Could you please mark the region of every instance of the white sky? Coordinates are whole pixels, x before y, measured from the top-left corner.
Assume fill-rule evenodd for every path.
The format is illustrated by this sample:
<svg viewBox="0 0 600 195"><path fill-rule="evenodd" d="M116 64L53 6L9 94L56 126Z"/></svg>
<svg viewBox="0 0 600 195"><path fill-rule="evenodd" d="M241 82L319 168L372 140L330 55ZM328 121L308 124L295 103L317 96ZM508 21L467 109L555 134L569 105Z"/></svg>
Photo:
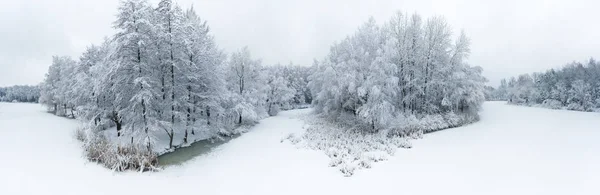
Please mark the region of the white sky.
<svg viewBox="0 0 600 195"><path fill-rule="evenodd" d="M265 65L280 62L286 64L292 61L296 64L311 65L313 58L320 59L326 55L331 44L352 33L372 15L380 23L388 20L396 11L416 12L425 17L436 15L443 15L458 33L462 28L472 40L470 64L482 66L490 85L496 86L501 78L558 67L575 60L586 61L591 57L600 57L600 18L599 11L600 1L590 0L528 0L481 1L473 0L425 0L413 1L391 0L300 0L296 1L276 0L174 0L185 7L193 4L200 16L208 22L219 46L229 52L248 45L255 57L262 58ZM42 81L53 55L70 55L76 59L88 45L101 43L103 37L113 35L112 22L115 18L118 0L0 0L0 86L20 84L36 84ZM159 0L150 0L155 5Z"/></svg>

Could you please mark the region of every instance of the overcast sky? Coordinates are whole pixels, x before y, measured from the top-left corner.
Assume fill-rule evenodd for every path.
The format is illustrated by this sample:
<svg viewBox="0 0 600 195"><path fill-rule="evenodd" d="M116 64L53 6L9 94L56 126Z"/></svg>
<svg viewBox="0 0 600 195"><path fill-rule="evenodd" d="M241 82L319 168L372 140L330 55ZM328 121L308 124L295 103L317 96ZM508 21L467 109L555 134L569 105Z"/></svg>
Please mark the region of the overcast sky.
<svg viewBox="0 0 600 195"><path fill-rule="evenodd" d="M458 33L463 28L472 41L470 64L484 67L484 74L495 87L501 78L557 67L572 61L586 61L591 57L600 58L600 0L570 0L566 1L548 0L508 0L488 2L477 0L423 0L413 1L391 0L328 0L300 0L296 1L276 0L174 0L186 8L193 4L200 16L208 21L219 46L229 52L247 45L254 56L263 59L264 64L285 63L292 61L296 64L310 65L313 58L320 59L326 55L332 42L340 40L354 31L372 15L380 24L387 20L397 11L416 12L425 17L443 15ZM115 18L118 0L30 0L4 1L0 1L0 86L20 84L36 84L42 81L53 55L70 55L76 59L88 45L101 43L103 37L113 35L112 22ZM159 0L150 0L154 5Z"/></svg>

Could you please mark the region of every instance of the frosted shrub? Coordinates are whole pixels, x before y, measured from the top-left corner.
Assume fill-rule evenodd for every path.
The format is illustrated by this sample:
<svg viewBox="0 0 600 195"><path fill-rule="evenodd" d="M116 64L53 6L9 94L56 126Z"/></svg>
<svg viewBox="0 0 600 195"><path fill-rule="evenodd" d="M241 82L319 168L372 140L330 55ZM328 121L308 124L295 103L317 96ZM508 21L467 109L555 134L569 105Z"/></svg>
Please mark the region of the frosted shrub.
<svg viewBox="0 0 600 195"><path fill-rule="evenodd" d="M388 137L393 137L397 136L402 137L406 137L419 131L422 131L419 125L419 121L414 115L411 115L407 116L403 116L399 117L392 122L390 129L389 127Z"/></svg>
<svg viewBox="0 0 600 195"><path fill-rule="evenodd" d="M561 102L557 100L551 99L547 99L543 101L542 106L542 107L554 109L561 109L563 106Z"/></svg>
<svg viewBox="0 0 600 195"><path fill-rule="evenodd" d="M269 117L270 116L276 116L280 111L280 110L279 106L273 105L275 106L272 106L270 110L268 110Z"/></svg>
<svg viewBox="0 0 600 195"><path fill-rule="evenodd" d="M446 114L427 115L420 119L413 115L405 116L401 115L390 121L389 128L385 129L373 130L371 126L351 119L355 118L354 115L341 113L333 117L331 116L327 117L316 115L308 115L304 116L304 120L309 124L306 128L305 133L300 136L291 134L283 138L282 142L286 140L295 145L311 149L323 151L330 159L329 166L338 168L345 176L351 176L356 170L366 168L371 168L375 162L384 161L395 154L398 148L412 148L411 139L419 139L423 137L423 133L432 132L444 129L460 126L474 122L479 119L477 115L462 114L460 115L450 112Z"/></svg>
<svg viewBox="0 0 600 195"><path fill-rule="evenodd" d="M146 149L146 147L138 145L134 145L116 146L112 145L108 150L110 155L106 158L103 159L102 163L109 168L117 171L132 170L147 171L156 169L155 166L158 162L157 159L157 155L150 151Z"/></svg>
<svg viewBox="0 0 600 195"><path fill-rule="evenodd" d="M369 161L376 162L383 161L388 159L388 155L387 154L382 152L373 151L371 152L367 152L363 153L362 158L367 160Z"/></svg>
<svg viewBox="0 0 600 195"><path fill-rule="evenodd" d="M422 128L425 132L426 133L442 129L448 128L449 126L449 124L445 121L441 115L436 115L428 115L421 119L419 127Z"/></svg>
<svg viewBox="0 0 600 195"><path fill-rule="evenodd" d="M396 152L397 148L411 148L409 137L418 132L406 133L406 136L390 136L389 131L382 131L374 133L362 131L361 128L371 128L359 125L352 126L342 123L337 123L331 122L326 119L316 116L306 116L306 121L310 123L304 134L300 137L291 134L285 137L283 141L287 140L298 146L316 150L321 150L331 159L328 166L337 168L346 176L350 176L354 174L357 169L370 168L374 165L372 163L386 160ZM339 120L347 119L342 116Z"/></svg>
<svg viewBox="0 0 600 195"><path fill-rule="evenodd" d="M526 99L518 97L513 97L509 99L508 103L510 104L525 105L529 105L529 101Z"/></svg>
<svg viewBox="0 0 600 195"><path fill-rule="evenodd" d="M353 163L343 163L339 168L339 169L345 177L348 177L353 175L355 170L357 169L358 165L356 165L352 162Z"/></svg>
<svg viewBox="0 0 600 195"><path fill-rule="evenodd" d="M403 117L393 120L397 122L394 122L389 129L389 137L397 136L404 137L408 136L414 139L421 138L423 133L429 133L445 129L457 127L475 122L479 120L478 115L474 114L462 114L458 115L453 112L448 113L444 114L426 115L420 119L418 119L413 115Z"/></svg>
<svg viewBox="0 0 600 195"><path fill-rule="evenodd" d="M336 167L345 162L343 161L342 157L334 157L332 158L331 159L329 165L331 167Z"/></svg>
<svg viewBox="0 0 600 195"><path fill-rule="evenodd" d="M292 144L296 144L300 142L301 140L301 138L296 136L296 135L292 133L293 134L289 134L288 136L281 140L281 142L286 141L284 140L289 140Z"/></svg>
<svg viewBox="0 0 600 195"><path fill-rule="evenodd" d="M78 141L85 142L87 136L84 128L77 128L75 131L75 137Z"/></svg>
<svg viewBox="0 0 600 195"><path fill-rule="evenodd" d="M363 159L360 160L359 165L361 167L368 169L372 167L372 160L363 158Z"/></svg>
<svg viewBox="0 0 600 195"><path fill-rule="evenodd" d="M582 106L578 103L570 103L567 107L568 110L581 111L585 111L584 107Z"/></svg>
<svg viewBox="0 0 600 195"><path fill-rule="evenodd" d="M450 112L444 116L445 122L451 127L456 127L462 125L463 125L464 119L463 121L463 117L460 116L455 114L454 112Z"/></svg>
<svg viewBox="0 0 600 195"><path fill-rule="evenodd" d="M109 149L110 151L111 146L110 142L102 135L97 135L93 136L87 136L84 142L84 147L85 155L88 159L89 160L95 162L101 162L108 156L110 156Z"/></svg>
<svg viewBox="0 0 600 195"><path fill-rule="evenodd" d="M93 162L97 162L110 169L117 171L133 170L146 171L156 170L156 166L158 162L157 156L154 152L150 151L144 146L137 144L120 144L112 142L105 137L104 135L92 132L88 129L84 128L79 128L75 133L78 140L83 141L84 153L87 159Z"/></svg>

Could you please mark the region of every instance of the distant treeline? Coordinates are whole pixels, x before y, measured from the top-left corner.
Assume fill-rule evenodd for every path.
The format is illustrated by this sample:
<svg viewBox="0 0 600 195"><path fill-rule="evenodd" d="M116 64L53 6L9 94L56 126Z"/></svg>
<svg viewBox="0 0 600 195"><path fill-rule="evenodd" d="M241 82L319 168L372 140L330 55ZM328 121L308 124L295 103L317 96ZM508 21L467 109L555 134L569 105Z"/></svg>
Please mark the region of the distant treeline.
<svg viewBox="0 0 600 195"><path fill-rule="evenodd" d="M15 85L17 86L4 87L0 87L0 101L7 102L36 102L37 104L40 94L40 90L38 86L24 85Z"/></svg>
<svg viewBox="0 0 600 195"><path fill-rule="evenodd" d="M573 62L568 64L560 69L551 69L545 72L541 72L529 74L524 74L508 79L503 79L499 88L490 93L490 99L505 100L513 104L530 105L539 105L545 107L556 109L565 109L583 111L597 111L600 107L600 63L592 58L587 63Z"/></svg>

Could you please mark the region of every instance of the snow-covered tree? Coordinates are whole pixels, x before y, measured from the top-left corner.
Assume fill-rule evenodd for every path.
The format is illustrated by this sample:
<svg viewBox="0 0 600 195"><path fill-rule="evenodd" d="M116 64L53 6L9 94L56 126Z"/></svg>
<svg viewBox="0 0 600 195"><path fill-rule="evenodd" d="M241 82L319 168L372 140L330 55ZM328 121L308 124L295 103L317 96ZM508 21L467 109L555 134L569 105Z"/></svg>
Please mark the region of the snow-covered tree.
<svg viewBox="0 0 600 195"><path fill-rule="evenodd" d="M181 65L179 69L182 74L178 83L185 87L179 89L184 89L180 95L182 102L182 110L185 115L185 119L184 142L187 142L188 132L195 134L195 131L201 130L196 122L203 116L206 125L213 125L212 130L222 128L225 124L215 122L215 114L223 114L224 110L221 105L222 101L221 97L228 96L228 92L225 86L226 82L222 75L224 75L222 66L225 56L217 47L213 37L209 33L209 28L206 22L201 20L192 8L186 11L185 16L182 22L181 33L179 35L183 37L182 48L182 56Z"/></svg>
<svg viewBox="0 0 600 195"><path fill-rule="evenodd" d="M232 54L229 60L229 70L227 71L228 77L228 89L234 94L232 97L236 103L232 107L236 115L239 124L243 123L244 119L245 118L252 122L260 118L266 114L264 108L267 91L268 90L265 84L265 75L261 74L262 69L261 61L259 60L252 59L249 48L245 47Z"/></svg>
<svg viewBox="0 0 600 195"><path fill-rule="evenodd" d="M267 97L266 101L267 113L272 116L276 115L282 107L289 107L289 104L293 102L290 101L295 97L296 92L290 85L290 80L285 79L283 75L284 73L284 68L279 66L269 67L265 72L267 75L266 83L268 87L266 97Z"/></svg>
<svg viewBox="0 0 600 195"><path fill-rule="evenodd" d="M48 72L44 81L41 85L40 102L50 108L58 115L67 116L68 108L72 108L73 104L71 97L73 95L72 90L73 80L72 80L76 66L76 62L69 57L63 56L62 57L54 56L52 65L49 68Z"/></svg>
<svg viewBox="0 0 600 195"><path fill-rule="evenodd" d="M415 14L409 17L398 12L390 21L380 26L371 18L358 29L356 33L333 45L329 56L314 65L315 71L310 77L310 87L316 112L321 113L336 120L343 119L349 123L355 123L355 120L348 121L348 116L359 121L359 125L370 130L393 129L393 123L413 116L420 118L430 115L445 114L452 115L457 114L465 117L464 123L472 121L471 116L475 116L485 98L483 92L486 79L481 76L482 68L469 66L465 61L469 54L469 40L463 32L452 44L450 27L442 17L429 18L423 25L421 17Z"/></svg>

